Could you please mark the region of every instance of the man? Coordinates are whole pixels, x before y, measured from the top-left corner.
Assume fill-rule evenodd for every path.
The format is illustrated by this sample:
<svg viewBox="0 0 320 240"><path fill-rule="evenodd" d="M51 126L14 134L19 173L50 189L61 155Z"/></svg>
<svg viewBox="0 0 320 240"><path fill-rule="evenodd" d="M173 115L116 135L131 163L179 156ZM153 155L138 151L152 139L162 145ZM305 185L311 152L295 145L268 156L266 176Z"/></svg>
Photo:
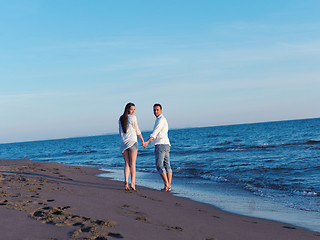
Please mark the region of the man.
<svg viewBox="0 0 320 240"><path fill-rule="evenodd" d="M156 165L157 169L160 174L165 185L162 191L171 192L172 170L170 164L169 154L170 150L170 142L168 136L168 124L166 118L162 114L162 106L159 104L154 104L153 108L154 114L156 118L154 127L153 131L148 140L141 145L146 148L149 142L152 141L152 145L155 145L155 153Z"/></svg>

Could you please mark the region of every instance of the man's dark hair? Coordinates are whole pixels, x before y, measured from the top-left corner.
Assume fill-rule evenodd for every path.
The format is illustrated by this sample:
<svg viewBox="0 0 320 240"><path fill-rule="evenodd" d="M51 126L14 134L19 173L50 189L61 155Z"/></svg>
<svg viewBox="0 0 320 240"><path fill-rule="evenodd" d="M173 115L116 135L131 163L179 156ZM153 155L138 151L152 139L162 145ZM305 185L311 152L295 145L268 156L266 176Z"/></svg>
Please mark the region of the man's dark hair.
<svg viewBox="0 0 320 240"><path fill-rule="evenodd" d="M157 106L159 106L162 111L162 107L161 104L157 103L155 104L154 104L153 108Z"/></svg>

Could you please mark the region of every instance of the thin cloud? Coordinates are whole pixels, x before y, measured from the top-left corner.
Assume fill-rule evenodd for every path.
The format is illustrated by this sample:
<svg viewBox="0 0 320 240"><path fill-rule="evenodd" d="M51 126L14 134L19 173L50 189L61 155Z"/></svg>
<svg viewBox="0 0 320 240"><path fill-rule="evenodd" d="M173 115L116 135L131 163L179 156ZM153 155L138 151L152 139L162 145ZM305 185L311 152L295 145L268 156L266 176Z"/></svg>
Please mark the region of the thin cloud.
<svg viewBox="0 0 320 240"><path fill-rule="evenodd" d="M74 95L74 93L52 92L37 92L33 93L26 93L14 94L10 94L0 95L0 102L4 103L5 102L22 102L44 98L49 98L47 97L54 98L65 97L69 97Z"/></svg>

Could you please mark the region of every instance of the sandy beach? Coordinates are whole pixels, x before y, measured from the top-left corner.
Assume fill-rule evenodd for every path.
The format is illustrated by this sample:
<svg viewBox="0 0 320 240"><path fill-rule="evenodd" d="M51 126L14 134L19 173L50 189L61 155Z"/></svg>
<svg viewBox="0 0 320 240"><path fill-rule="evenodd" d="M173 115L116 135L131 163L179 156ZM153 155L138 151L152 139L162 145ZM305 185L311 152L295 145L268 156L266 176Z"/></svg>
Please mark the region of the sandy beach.
<svg viewBox="0 0 320 240"><path fill-rule="evenodd" d="M184 198L178 197L171 193L167 193L137 186L138 192L124 192L123 183L105 178L96 176L102 172L95 168L71 166L57 163L44 163L21 159L10 160L6 159L0 159L0 227L1 239L133 239L162 239L223 240L244 239L248 240L271 239L291 240L312 239L320 239L320 233L283 223L238 215L226 212L207 204L197 202Z"/></svg>

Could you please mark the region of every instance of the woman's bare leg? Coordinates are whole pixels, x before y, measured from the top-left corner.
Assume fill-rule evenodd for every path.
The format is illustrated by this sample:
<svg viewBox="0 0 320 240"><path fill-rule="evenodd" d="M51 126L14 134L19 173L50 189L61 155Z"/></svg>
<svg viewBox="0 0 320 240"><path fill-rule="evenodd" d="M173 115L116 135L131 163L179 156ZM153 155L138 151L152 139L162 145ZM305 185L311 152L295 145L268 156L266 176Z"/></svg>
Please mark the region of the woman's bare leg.
<svg viewBox="0 0 320 240"><path fill-rule="evenodd" d="M136 170L136 166L137 152L139 151L135 150L134 151L130 151L129 153L130 157L130 162L129 162L131 177L131 187L134 191L135 190L135 186Z"/></svg>
<svg viewBox="0 0 320 240"><path fill-rule="evenodd" d="M125 190L129 190L128 181L130 170L130 165L129 167L130 159L129 153L128 151L124 151L122 154L125 162L124 170L125 186Z"/></svg>

